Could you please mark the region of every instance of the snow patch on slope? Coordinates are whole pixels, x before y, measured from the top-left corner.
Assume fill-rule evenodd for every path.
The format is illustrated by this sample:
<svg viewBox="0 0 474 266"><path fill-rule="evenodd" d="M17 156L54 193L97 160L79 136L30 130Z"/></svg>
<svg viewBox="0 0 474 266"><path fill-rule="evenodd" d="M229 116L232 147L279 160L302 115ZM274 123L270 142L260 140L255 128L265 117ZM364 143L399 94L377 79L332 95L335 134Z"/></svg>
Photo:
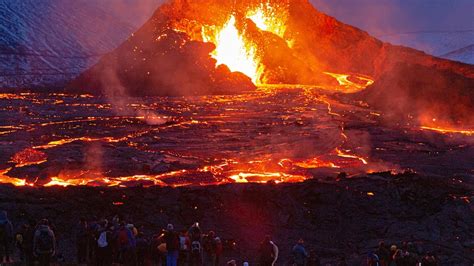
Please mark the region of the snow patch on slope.
<svg viewBox="0 0 474 266"><path fill-rule="evenodd" d="M126 39L137 27L141 22L133 23L122 19L112 10L106 10L105 2L99 2L84 0L0 0L0 87L9 87L60 86L92 65L104 54L112 50Z"/></svg>

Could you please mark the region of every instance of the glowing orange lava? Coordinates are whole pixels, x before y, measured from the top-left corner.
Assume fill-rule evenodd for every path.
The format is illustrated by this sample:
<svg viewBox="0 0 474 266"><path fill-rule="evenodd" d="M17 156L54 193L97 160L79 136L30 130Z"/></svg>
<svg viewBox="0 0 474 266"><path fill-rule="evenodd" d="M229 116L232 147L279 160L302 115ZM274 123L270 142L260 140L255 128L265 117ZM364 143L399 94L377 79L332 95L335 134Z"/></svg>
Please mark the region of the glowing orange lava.
<svg viewBox="0 0 474 266"><path fill-rule="evenodd" d="M211 42L215 44L216 48L211 55L217 60L217 65L225 64L231 71L240 72L251 78L254 83L259 83L259 67L260 63L257 56L257 47L253 44L245 40L244 36L239 31L236 26L236 18L232 15L230 18L221 29L214 30L207 34L203 30L203 40L207 42Z"/></svg>
<svg viewBox="0 0 474 266"><path fill-rule="evenodd" d="M202 30L202 39L206 42L210 42L215 44L216 48L211 54L213 58L217 60L217 65L225 64L232 72L240 72L251 78L254 84L262 84L261 77L263 73L263 68L260 57L258 47L253 41L246 38L244 33L236 26L237 20L236 15L231 15L227 22L222 27L212 26L205 26ZM283 13L278 16L275 9L268 3L261 5L257 8L248 11L245 16L249 20L253 21L260 30L270 32L283 38L286 30L286 19Z"/></svg>
<svg viewBox="0 0 474 266"><path fill-rule="evenodd" d="M444 134L461 134L465 135L470 136L474 135L474 130L449 128L446 128L434 126L421 126L422 131L423 130L426 130L438 132Z"/></svg>
<svg viewBox="0 0 474 266"><path fill-rule="evenodd" d="M343 92L348 93L352 93L357 92L363 90L374 83L375 81L368 77L360 75L350 74L340 74L329 72L324 72L324 74L328 75L334 78L338 81L339 85L344 88ZM356 81L352 81L349 79L352 79Z"/></svg>

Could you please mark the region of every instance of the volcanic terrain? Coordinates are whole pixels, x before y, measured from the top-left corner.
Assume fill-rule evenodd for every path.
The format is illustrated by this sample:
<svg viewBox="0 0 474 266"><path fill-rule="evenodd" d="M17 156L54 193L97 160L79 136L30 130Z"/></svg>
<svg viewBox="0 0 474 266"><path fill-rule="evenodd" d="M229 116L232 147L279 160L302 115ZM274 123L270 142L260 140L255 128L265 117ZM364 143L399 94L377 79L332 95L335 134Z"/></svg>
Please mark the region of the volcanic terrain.
<svg viewBox="0 0 474 266"><path fill-rule="evenodd" d="M415 50L381 42L362 31L321 13L306 0L232 1L203 0L199 1L175 0L162 5L147 23L124 43L70 83L61 93L0 93L0 182L15 185L0 187L1 207L13 213L14 219L47 216L58 221L60 231L68 231L68 223L82 215L123 212L155 230L171 222L183 227L199 219L207 228L220 230L221 235L243 246L225 256L253 260L258 240L266 233L272 233L283 249L288 250L293 241L304 234L328 263L345 254L355 265L382 239L395 242L414 241L427 250L437 251L445 265L461 265L472 262L472 191L474 147L474 66L437 58ZM65 234L65 246L71 245L70 236Z"/></svg>

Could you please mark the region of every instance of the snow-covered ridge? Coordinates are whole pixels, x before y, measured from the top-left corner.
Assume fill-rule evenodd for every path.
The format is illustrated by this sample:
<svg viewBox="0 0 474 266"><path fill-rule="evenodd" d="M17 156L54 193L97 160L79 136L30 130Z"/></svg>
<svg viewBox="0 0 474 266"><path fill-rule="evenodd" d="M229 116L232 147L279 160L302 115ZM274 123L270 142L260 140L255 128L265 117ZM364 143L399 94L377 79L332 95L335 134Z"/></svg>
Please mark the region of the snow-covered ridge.
<svg viewBox="0 0 474 266"><path fill-rule="evenodd" d="M136 29L135 23L123 19L106 8L106 2L81 0L0 0L0 87L23 87L57 85L61 85L86 69L96 62L100 56L114 49Z"/></svg>
<svg viewBox="0 0 474 266"><path fill-rule="evenodd" d="M474 28L473 30L451 31L426 31L410 32L386 35L378 36L381 40L394 44L406 46L417 49L436 56L456 61L472 64L474 64Z"/></svg>

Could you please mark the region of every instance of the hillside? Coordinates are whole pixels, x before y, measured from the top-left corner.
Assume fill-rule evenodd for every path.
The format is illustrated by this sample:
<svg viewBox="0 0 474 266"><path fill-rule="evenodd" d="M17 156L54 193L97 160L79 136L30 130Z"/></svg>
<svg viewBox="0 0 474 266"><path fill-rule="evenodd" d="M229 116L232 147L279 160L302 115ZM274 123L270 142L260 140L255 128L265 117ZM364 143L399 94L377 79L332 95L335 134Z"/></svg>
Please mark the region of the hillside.
<svg viewBox="0 0 474 266"><path fill-rule="evenodd" d="M106 5L106 1L95 3L84 0L44 0L40 1L30 0L0 0L0 81L1 87L28 87L57 85L62 86L67 81L74 77L93 64L103 55L116 47L133 32L137 24L143 23L139 18L134 21L124 19Z"/></svg>

